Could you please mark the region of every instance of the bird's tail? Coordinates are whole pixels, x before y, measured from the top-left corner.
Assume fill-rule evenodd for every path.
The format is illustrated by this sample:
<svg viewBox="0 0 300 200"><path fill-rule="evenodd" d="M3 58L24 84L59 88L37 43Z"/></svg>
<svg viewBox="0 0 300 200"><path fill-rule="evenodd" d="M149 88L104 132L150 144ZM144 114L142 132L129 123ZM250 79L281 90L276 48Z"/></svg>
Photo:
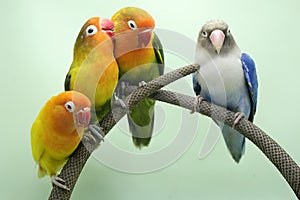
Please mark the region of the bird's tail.
<svg viewBox="0 0 300 200"><path fill-rule="evenodd" d="M228 149L230 152L234 160L235 160L238 164L240 160L245 151L245 137L237 131L231 128L226 125L224 125L222 129L223 136Z"/></svg>
<svg viewBox="0 0 300 200"><path fill-rule="evenodd" d="M145 99L136 105L136 107L127 115L130 131L132 135L133 142L137 148L141 148L149 145L153 131L154 123L154 102L149 103L149 101L154 101L149 99Z"/></svg>

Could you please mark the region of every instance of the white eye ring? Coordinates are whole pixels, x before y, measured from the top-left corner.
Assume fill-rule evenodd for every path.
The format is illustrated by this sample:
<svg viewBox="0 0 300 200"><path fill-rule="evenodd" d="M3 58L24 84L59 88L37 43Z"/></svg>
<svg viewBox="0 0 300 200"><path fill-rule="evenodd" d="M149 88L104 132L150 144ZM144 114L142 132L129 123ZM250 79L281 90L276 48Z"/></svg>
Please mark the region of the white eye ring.
<svg viewBox="0 0 300 200"><path fill-rule="evenodd" d="M94 25L89 25L86 29L86 36L91 36L97 33L98 31L97 27Z"/></svg>
<svg viewBox="0 0 300 200"><path fill-rule="evenodd" d="M70 112L74 112L75 110L75 106L73 102L71 101L67 101L69 102L66 102L64 106L65 106L66 109Z"/></svg>
<svg viewBox="0 0 300 200"><path fill-rule="evenodd" d="M130 20L127 22L130 29L131 28L132 30L136 30L137 28L137 26L135 22L136 21Z"/></svg>
<svg viewBox="0 0 300 200"><path fill-rule="evenodd" d="M203 37L207 37L208 35L206 31L202 31L202 35Z"/></svg>
<svg viewBox="0 0 300 200"><path fill-rule="evenodd" d="M227 30L227 36L231 34L231 32L229 28Z"/></svg>

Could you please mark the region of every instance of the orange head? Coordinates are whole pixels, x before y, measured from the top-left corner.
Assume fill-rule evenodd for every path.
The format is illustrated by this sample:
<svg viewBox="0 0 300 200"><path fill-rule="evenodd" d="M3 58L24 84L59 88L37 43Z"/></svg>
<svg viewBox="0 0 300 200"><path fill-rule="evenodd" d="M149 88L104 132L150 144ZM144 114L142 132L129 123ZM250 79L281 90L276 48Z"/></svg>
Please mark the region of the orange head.
<svg viewBox="0 0 300 200"><path fill-rule="evenodd" d="M153 28L154 29L155 25L155 21L149 13L142 9L134 7L127 7L121 9L115 13L112 17L112 21L114 22L115 26L114 30L115 36L116 48L122 48L123 44L126 44L130 50L138 48L142 48L148 45L151 39L152 33Z"/></svg>
<svg viewBox="0 0 300 200"><path fill-rule="evenodd" d="M109 19L97 17L93 17L88 20L83 26L80 31L77 37L74 47L74 59L83 60L84 60L91 51L101 43L105 41L106 41L107 45L113 46L110 37L113 37L114 23Z"/></svg>
<svg viewBox="0 0 300 200"><path fill-rule="evenodd" d="M59 132L69 133L75 131L75 129L81 129L88 126L90 121L90 115L91 105L90 101L86 96L81 93L74 91L66 91L68 92L63 92L51 98L47 103L45 107L45 113L50 126L55 130Z"/></svg>

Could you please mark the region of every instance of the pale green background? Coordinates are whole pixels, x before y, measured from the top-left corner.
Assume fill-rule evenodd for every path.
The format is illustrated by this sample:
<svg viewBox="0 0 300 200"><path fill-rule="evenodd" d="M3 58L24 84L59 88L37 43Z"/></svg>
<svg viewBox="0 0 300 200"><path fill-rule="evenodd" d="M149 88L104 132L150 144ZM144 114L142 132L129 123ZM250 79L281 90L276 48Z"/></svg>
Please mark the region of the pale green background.
<svg viewBox="0 0 300 200"><path fill-rule="evenodd" d="M73 45L80 28L89 17L96 16L109 17L121 7L132 5L146 9L156 20L156 27L173 30L196 40L198 32L203 23L210 19L219 18L227 21L230 25L237 42L242 50L251 54L256 61L259 78L259 101L255 122L282 146L300 164L300 153L299 146L300 136L298 128L299 122L299 59L300 45L299 34L300 4L299 0L280 0L276 1L266 0L237 1L231 0L224 1L210 0L177 1L171 0L93 0L79 1L63 0L41 1L27 0L21 1L14 0L1 2L0 11L1 31L0 36L1 76L0 80L1 90L1 124L0 129L1 137L1 176L0 191L1 199L46 199L51 189L49 178L38 179L30 148L30 129L32 123L42 106L49 97L63 90L63 80L71 62ZM170 166L152 173L139 175L122 173L111 169L92 158L87 162L74 191L72 199L200 199L296 199L295 195L278 171L252 143L247 140L246 153L239 164L235 164L226 149L223 139L219 141L211 154L203 160L198 159L199 150L210 122L206 117L193 115L200 118L198 125L198 134L191 146L180 159ZM173 110L175 108L162 104L158 104L163 108L168 122L177 119L175 115L168 115L168 109ZM134 150L130 137L120 141ZM173 59L167 57L167 63L175 64ZM113 138L118 129L114 129L109 137ZM151 144L164 142L154 138ZM171 67L175 69L183 64L179 63ZM192 88L185 93L193 95ZM189 76L186 81L191 81Z"/></svg>

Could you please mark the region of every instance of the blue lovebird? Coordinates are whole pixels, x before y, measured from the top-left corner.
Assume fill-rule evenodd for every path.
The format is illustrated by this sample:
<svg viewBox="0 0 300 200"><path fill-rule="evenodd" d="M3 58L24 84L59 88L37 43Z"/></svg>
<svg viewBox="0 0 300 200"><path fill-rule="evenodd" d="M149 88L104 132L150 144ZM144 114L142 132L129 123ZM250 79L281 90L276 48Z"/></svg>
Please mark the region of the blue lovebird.
<svg viewBox="0 0 300 200"><path fill-rule="evenodd" d="M193 74L193 84L194 90L197 96L197 102L201 102L203 99L224 107L234 112L236 111L234 125L236 125L243 116L253 123L254 116L256 112L258 89L258 85L255 64L251 57L245 53L242 53L237 45L229 28L225 22L218 20L213 20L206 23L202 28L198 37L198 42L196 50L196 63L200 65L199 70ZM234 160L238 163L245 150L245 137L234 129L218 121L215 121L221 129L226 144Z"/></svg>

